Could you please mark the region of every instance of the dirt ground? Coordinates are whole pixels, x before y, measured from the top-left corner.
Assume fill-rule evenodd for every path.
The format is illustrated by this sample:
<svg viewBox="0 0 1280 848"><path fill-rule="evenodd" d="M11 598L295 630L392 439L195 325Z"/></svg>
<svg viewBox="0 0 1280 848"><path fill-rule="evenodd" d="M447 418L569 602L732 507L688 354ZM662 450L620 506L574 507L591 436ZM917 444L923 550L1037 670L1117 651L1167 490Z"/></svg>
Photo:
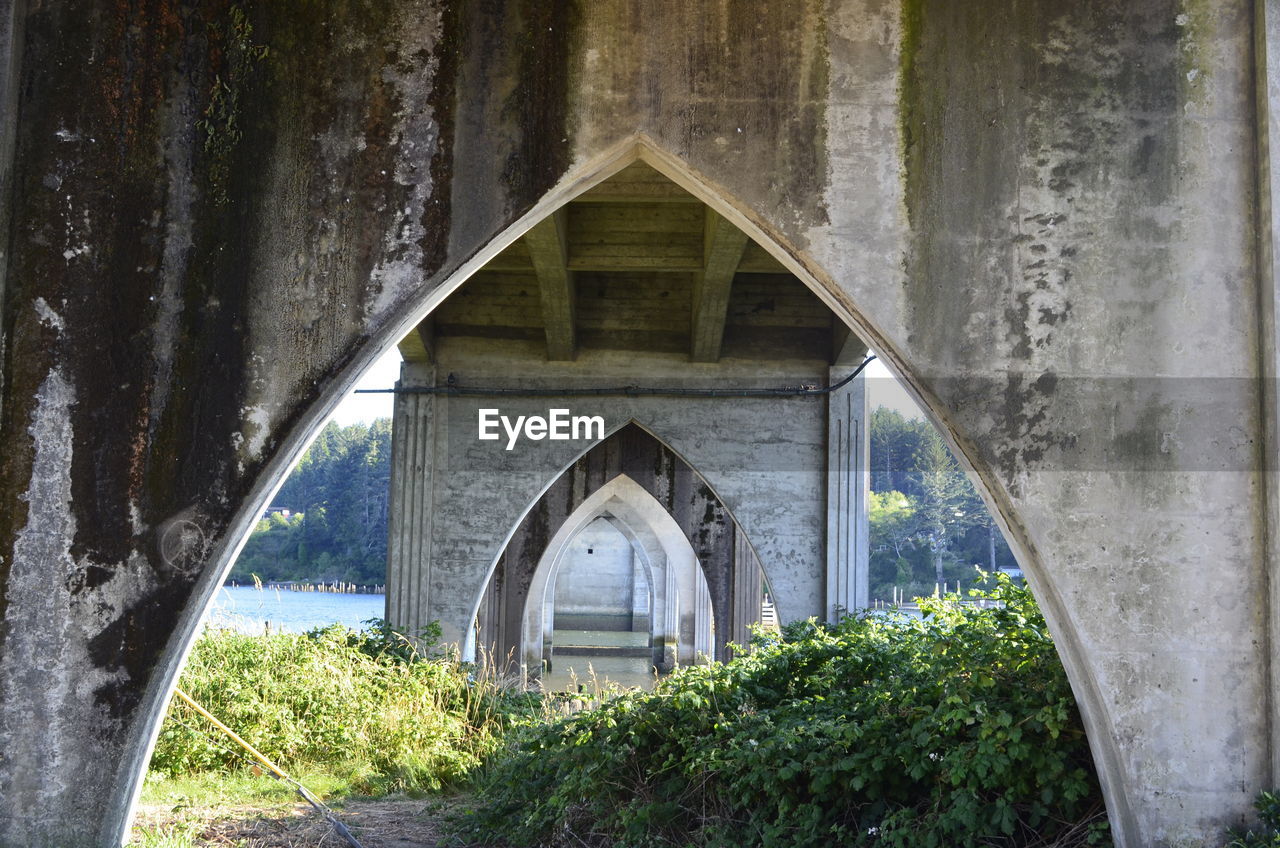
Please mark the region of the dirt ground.
<svg viewBox="0 0 1280 848"><path fill-rule="evenodd" d="M346 848L350 844L335 832L328 822L310 806L301 802L291 807L186 807L175 809L166 805L141 805L135 823L135 844L142 844L138 829L147 828L152 834L169 831L192 835L194 845L242 848ZM346 801L334 811L364 848L467 848L460 843L444 837L440 824L450 802L437 800Z"/></svg>

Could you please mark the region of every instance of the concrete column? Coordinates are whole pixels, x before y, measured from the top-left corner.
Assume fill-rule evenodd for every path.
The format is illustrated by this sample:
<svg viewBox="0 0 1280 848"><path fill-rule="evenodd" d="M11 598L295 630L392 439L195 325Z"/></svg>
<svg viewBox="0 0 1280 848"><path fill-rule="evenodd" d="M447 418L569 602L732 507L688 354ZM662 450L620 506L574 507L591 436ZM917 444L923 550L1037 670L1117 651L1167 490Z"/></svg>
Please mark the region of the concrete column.
<svg viewBox="0 0 1280 848"><path fill-rule="evenodd" d="M650 629L652 598L648 578L645 571L645 567L636 551L632 549L631 558L632 580L632 632L644 632Z"/></svg>
<svg viewBox="0 0 1280 848"><path fill-rule="evenodd" d="M735 536L734 557L734 580L732 598L732 630L729 641L745 647L749 645L751 636L750 627L760 622L761 614L763 573L758 559L747 541L744 533L738 531Z"/></svg>
<svg viewBox="0 0 1280 848"><path fill-rule="evenodd" d="M714 629L714 620L709 587L700 565L696 565L694 579L693 615L694 627L693 649L695 662L702 656L714 658L716 645Z"/></svg>
<svg viewBox="0 0 1280 848"><path fill-rule="evenodd" d="M1280 192L1280 170L1273 164L1273 154L1280 142L1280 25L1280 3L1275 0L1256 0L1254 7L1255 73L1257 120L1258 207L1257 216L1258 259L1260 292L1259 315L1261 398L1263 421L1263 491L1266 533L1266 569L1270 594L1268 622L1271 648L1268 689L1271 694L1268 705L1270 737L1267 741L1271 774L1268 786L1274 786L1280 777L1280 698L1275 695L1276 682L1280 680L1280 605L1280 469L1277 465L1280 448L1280 299L1277 293L1277 282L1280 278L1280 254L1275 247L1280 237L1280 222L1276 214L1276 199Z"/></svg>
<svg viewBox="0 0 1280 848"><path fill-rule="evenodd" d="M388 524L388 566L386 586L386 618L392 625L412 631L422 627L427 620L434 497L435 397L430 394L397 394L394 409L392 455ZM434 384L434 367L424 363L405 362L398 387L428 386Z"/></svg>
<svg viewBox="0 0 1280 848"><path fill-rule="evenodd" d="M869 602L869 439L866 394L866 379L864 373L828 396L827 573L826 611L828 619L834 621L843 613L865 608ZM853 372L856 365L841 365L830 368L828 385L833 385Z"/></svg>
<svg viewBox="0 0 1280 848"><path fill-rule="evenodd" d="M662 625L660 633L662 651L660 667L665 671L674 668L680 659L678 650L680 627L680 599L675 564L667 557L664 562L663 575L664 589L661 599L661 617ZM659 612L655 608L655 616Z"/></svg>
<svg viewBox="0 0 1280 848"><path fill-rule="evenodd" d="M545 597L542 610L542 637L538 668L530 672L539 677L543 670L549 672L553 669L552 660L554 645L555 621L555 581L554 577L549 583L549 590Z"/></svg>
<svg viewBox="0 0 1280 848"><path fill-rule="evenodd" d="M468 657L477 662L490 662L500 669L502 665L498 652L499 639L497 634L503 592L495 591L493 580L487 586L478 609L473 635L474 639L473 653Z"/></svg>

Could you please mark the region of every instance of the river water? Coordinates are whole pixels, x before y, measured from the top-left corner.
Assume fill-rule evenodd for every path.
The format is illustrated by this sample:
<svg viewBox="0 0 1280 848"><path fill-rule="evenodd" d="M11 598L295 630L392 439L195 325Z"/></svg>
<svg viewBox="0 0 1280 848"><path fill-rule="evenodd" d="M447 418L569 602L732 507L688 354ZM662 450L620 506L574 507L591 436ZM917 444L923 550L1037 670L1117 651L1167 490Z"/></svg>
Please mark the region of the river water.
<svg viewBox="0 0 1280 848"><path fill-rule="evenodd" d="M656 680L650 657L614 656L589 656L573 655L573 646L596 648L643 649L649 644L649 635L645 632L638 633L611 631L569 631L557 629L554 634L552 671L544 676L543 685L547 691L582 691L593 694L612 684L626 688L652 689Z"/></svg>
<svg viewBox="0 0 1280 848"><path fill-rule="evenodd" d="M224 587L217 592L206 626L236 630L244 633L261 634L269 621L271 631L301 633L336 622L358 630L366 619L385 617L385 595L300 592L274 588Z"/></svg>

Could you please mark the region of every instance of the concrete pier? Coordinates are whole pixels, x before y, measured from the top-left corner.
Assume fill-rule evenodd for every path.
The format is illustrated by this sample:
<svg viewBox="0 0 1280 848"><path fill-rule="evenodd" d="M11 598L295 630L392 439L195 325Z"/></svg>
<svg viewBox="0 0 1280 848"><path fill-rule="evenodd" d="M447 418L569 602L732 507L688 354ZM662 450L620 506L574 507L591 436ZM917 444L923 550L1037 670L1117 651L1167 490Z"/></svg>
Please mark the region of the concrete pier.
<svg viewBox="0 0 1280 848"><path fill-rule="evenodd" d="M1275 208L1279 30L1274 0L1007 0L732 4L707 0L558 3L410 0L385 4L196 3L45 0L2 4L0 32L0 847L114 846L120 843L164 706L206 606L273 491L360 373L381 354L432 317L441 341L434 385L597 386L609 381L765 387L799 379L823 386L835 361L832 314L900 375L972 474L1039 598L1083 715L1119 847L1206 848L1249 817L1256 793L1280 786L1280 602ZM676 414L625 394L580 412L643 425L705 479L757 554L783 619L827 613L827 409L804 397L769 401L723 433L713 428L730 401L711 397ZM508 533L587 447L566 442L477 443L475 397L434 398L430 548L408 608L427 609L463 640ZM751 353L781 344L794 352L762 369ZM608 304L632 296L638 309L620 323Z"/></svg>

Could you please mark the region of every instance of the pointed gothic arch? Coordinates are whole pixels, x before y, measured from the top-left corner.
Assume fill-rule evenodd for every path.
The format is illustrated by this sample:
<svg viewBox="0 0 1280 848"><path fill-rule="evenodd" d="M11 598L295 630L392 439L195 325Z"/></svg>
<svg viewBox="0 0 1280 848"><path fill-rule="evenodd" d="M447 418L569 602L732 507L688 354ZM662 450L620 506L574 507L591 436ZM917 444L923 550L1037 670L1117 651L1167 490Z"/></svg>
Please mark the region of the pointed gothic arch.
<svg viewBox="0 0 1280 848"><path fill-rule="evenodd" d="M664 570L661 578L680 577L679 588L686 600L697 593L696 574L706 583L716 637L710 653L718 659L729 657L729 642L746 643L749 625L758 623L765 571L736 519L694 468L657 437L633 422L626 424L585 452L546 487L518 521L497 559L475 607L473 618L479 622L478 645L483 653L496 657L521 657L527 666L542 659L542 617L531 612L540 611L555 565L565 546L587 523L612 508L628 526L646 525L657 533L664 553L680 567ZM694 605L686 604L690 617L683 625L686 661L694 654ZM656 663L667 663L666 633L663 642L654 646ZM689 550L686 558L673 541L678 531ZM653 568L653 585L657 585L659 569Z"/></svg>
<svg viewBox="0 0 1280 848"><path fill-rule="evenodd" d="M916 376L891 336L878 330L875 310L861 309L845 289L816 260L766 218L754 213L748 204L643 133L623 139L572 170L515 222L497 232L465 261L440 275L434 285L409 295L392 314L383 316L352 352L333 359L328 378L300 407L301 413L273 426L277 445L261 468L244 483L246 493L225 519L220 534L203 540L204 569L157 663L159 670L139 700L147 717L120 773L129 781L123 805L108 828L122 829L139 797L143 773L180 670L194 644L200 623L259 515L339 403L373 362L409 333L490 260L567 202L601 183L635 161L646 162L738 226L827 303L834 313L867 341L931 419L963 465L977 478L979 491L1024 568L1049 621L1081 707L1113 812L1131 813L1103 697L1076 634L1074 622L1033 547L1026 543L1017 513L995 471L982 462L956 427L946 406ZM185 508L172 519L175 524L189 522L198 530L207 519L197 508Z"/></svg>
<svg viewBox="0 0 1280 848"><path fill-rule="evenodd" d="M625 473L619 473L590 495L564 520L544 549L533 572L525 598L519 651L522 670L527 673L550 661L553 627L548 626L558 574L567 550L580 531L602 517L620 531L638 553L648 576L650 590L649 641L652 665L660 671L668 671L677 664L688 664L712 653L711 599L706 577L689 540L668 510L648 491Z"/></svg>
<svg viewBox="0 0 1280 848"><path fill-rule="evenodd" d="M1275 393L1257 378L1275 376L1274 251L1275 58L1280 41L1272 4L1231 3L1175 28L1169 3L949 4L943 14L915 16L906 5L843 2L763 5L747 27L729 3L693 2L658 15L637 4L549 4L552 26L534 26L525 8L421 3L373 17L335 5L320 39L285 4L248 4L257 35L286 57L236 75L238 127L211 150L190 124L226 57L207 46L227 4L206 4L152 20L106 4L92 17L67 2L11 4L0 39L6 69L0 155L8 241L3 264L3 601L6 625L0 657L0 843L117 844L163 707L207 603L269 494L356 375L470 273L465 264L528 210L536 223L637 130L651 134L721 213L749 218L915 390L974 469L1043 605L1085 714L1120 845L1209 841L1280 774L1276 644ZM1221 399L1188 401L1154 377L1214 379ZM75 92L129 93L140 79L156 108L121 108L121 97L75 98ZM1188 437L1188 414L1204 407L1214 426ZM1102 43L1106 54L1080 66L1059 61ZM22 684L38 665L55 686ZM1206 72L1188 85L1187 56ZM1116 402L1111 379L1136 388ZM1223 419L1240 433L1215 438Z"/></svg>

